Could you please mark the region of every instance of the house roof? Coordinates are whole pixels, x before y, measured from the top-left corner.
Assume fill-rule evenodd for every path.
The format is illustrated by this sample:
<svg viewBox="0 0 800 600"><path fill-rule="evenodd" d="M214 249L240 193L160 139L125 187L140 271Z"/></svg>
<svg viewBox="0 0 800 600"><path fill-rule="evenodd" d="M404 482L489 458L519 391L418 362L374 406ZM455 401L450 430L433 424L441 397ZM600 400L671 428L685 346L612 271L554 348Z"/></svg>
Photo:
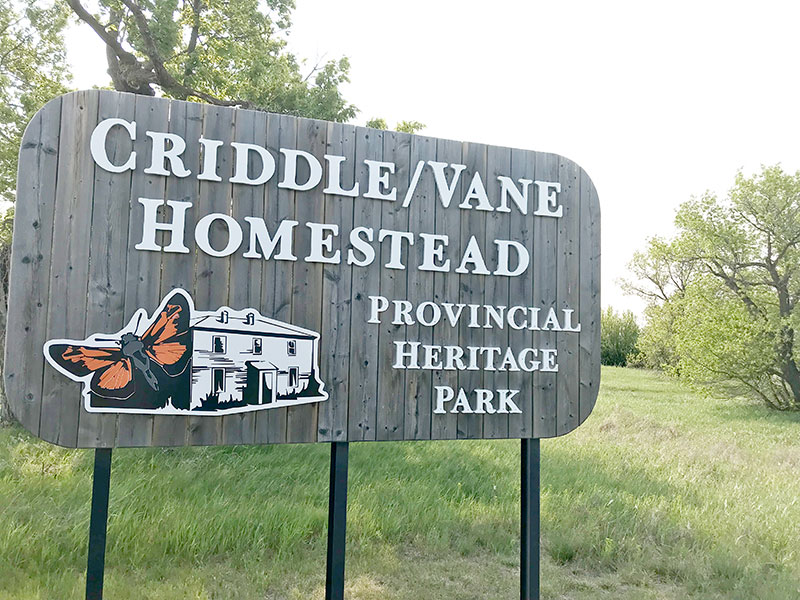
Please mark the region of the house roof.
<svg viewBox="0 0 800 600"><path fill-rule="evenodd" d="M255 311L236 311L221 309L213 313L208 313L191 319L190 326L195 330L256 335L302 339L314 339L319 336L315 332L275 320L264 318ZM247 318L249 314L253 315L253 324L247 324ZM221 318L223 312L227 312L227 318L223 323Z"/></svg>

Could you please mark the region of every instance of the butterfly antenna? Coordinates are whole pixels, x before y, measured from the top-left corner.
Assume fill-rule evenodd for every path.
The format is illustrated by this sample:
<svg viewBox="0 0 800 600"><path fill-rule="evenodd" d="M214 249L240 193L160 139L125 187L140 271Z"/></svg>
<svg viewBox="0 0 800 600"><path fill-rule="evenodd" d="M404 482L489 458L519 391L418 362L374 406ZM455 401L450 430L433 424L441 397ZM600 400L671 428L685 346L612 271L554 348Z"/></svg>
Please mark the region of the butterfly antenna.
<svg viewBox="0 0 800 600"><path fill-rule="evenodd" d="M141 321L142 315L142 313L140 313L138 318L137 321L136 326L134 330L134 333L137 333L139 328L139 325Z"/></svg>

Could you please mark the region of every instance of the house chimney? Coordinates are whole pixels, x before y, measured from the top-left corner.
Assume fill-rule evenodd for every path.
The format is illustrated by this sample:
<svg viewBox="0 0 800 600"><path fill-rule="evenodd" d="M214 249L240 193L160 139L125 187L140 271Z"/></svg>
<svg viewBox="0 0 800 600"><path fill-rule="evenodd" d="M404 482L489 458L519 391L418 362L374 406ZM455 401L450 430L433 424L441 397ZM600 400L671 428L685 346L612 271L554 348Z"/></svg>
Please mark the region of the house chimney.
<svg viewBox="0 0 800 600"><path fill-rule="evenodd" d="M254 313L250 312L252 313L247 313L246 318L246 322L245 320L246 325L254 325L254 319L255 321Z"/></svg>
<svg viewBox="0 0 800 600"><path fill-rule="evenodd" d="M219 322L224 324L228 323L228 311L226 310L221 310L218 319Z"/></svg>

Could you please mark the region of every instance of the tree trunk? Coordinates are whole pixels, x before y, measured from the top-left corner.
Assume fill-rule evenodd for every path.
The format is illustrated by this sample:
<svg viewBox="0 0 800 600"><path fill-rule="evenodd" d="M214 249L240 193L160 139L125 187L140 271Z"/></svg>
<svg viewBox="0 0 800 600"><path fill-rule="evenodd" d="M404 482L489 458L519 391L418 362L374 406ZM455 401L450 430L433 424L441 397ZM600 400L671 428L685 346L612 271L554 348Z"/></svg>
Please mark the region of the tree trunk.
<svg viewBox="0 0 800 600"><path fill-rule="evenodd" d="M800 408L800 372L794 360L793 353L793 346L794 332L792 328L786 327L781 329L781 340L779 344L778 352L781 362L781 370L784 379L791 390L794 402L793 408Z"/></svg>

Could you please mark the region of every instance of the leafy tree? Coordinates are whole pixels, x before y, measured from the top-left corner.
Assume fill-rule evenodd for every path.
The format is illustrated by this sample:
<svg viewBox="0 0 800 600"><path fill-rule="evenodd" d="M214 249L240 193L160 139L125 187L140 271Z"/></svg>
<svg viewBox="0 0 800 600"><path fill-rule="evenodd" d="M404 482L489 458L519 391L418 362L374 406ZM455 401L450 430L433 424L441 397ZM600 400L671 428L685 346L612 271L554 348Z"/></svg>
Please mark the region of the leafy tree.
<svg viewBox="0 0 800 600"><path fill-rule="evenodd" d="M629 358L637 352L637 341L639 334L639 327L632 312L628 311L621 314L616 313L611 306L601 313L601 364L615 366L626 366Z"/></svg>
<svg viewBox="0 0 800 600"><path fill-rule="evenodd" d="M35 113L46 101L66 91L69 76L62 34L70 11L60 1L49 7L30 0L23 5L9 0L0 0L0 200L13 202L16 186L17 160L22 134L26 125Z"/></svg>
<svg viewBox="0 0 800 600"><path fill-rule="evenodd" d="M415 120L410 121L404 120L398 123L395 128L397 132L403 132L413 134L418 132L425 128L425 124Z"/></svg>
<svg viewBox="0 0 800 600"><path fill-rule="evenodd" d="M685 304L682 297L676 294L666 302L660 303L653 302L646 307L644 312L645 324L641 329L637 342L638 351L633 357L629 357L629 365L644 368L659 369L672 374L679 374L679 357L677 345L676 330Z"/></svg>
<svg viewBox="0 0 800 600"><path fill-rule="evenodd" d="M675 334L675 329L683 309L683 299L688 285L696 271L696 264L690 260L684 260L679 254L675 241L669 241L660 237L654 237L649 240L646 251L636 252L628 266L634 279L622 281L622 287L629 293L640 296L649 303L645 311L646 325L641 329L638 341L638 352L633 359L635 366L647 368L661 369L670 372L677 372L679 362Z"/></svg>
<svg viewBox="0 0 800 600"><path fill-rule="evenodd" d="M683 270L686 278L653 300L653 305L672 309L671 341L680 373L696 381L736 384L736 390L746 390L771 406L780 409L800 409L800 350L797 337L800 325L800 173L788 174L776 166L763 168L759 174L749 177L739 173L727 197L722 200L709 193L683 204L676 215L678 234L674 240L659 249L652 241L647 253L650 258L661 255L668 271ZM652 291L663 278L658 261L639 263Z"/></svg>
<svg viewBox="0 0 800 600"><path fill-rule="evenodd" d="M424 124L415 120L409 121L403 120L396 124L394 130L400 132L413 134L418 132L425 128ZM387 130L389 129L388 125L385 119L381 118L373 118L367 121L366 126L371 128Z"/></svg>
<svg viewBox="0 0 800 600"><path fill-rule="evenodd" d="M152 95L159 89L167 97L199 100L218 105L238 106L335 121L345 121L355 116L356 108L345 101L339 88L348 81L349 62L344 58L315 65L306 75L301 74L301 64L286 48L285 34L289 29L294 0L100 0L97 14L90 13L80 0L66 0L77 16L91 27L105 44L110 76L116 90Z"/></svg>
<svg viewBox="0 0 800 600"><path fill-rule="evenodd" d="M385 119L376 117L371 119L367 121L366 126L372 128L376 129L389 130L388 125Z"/></svg>

